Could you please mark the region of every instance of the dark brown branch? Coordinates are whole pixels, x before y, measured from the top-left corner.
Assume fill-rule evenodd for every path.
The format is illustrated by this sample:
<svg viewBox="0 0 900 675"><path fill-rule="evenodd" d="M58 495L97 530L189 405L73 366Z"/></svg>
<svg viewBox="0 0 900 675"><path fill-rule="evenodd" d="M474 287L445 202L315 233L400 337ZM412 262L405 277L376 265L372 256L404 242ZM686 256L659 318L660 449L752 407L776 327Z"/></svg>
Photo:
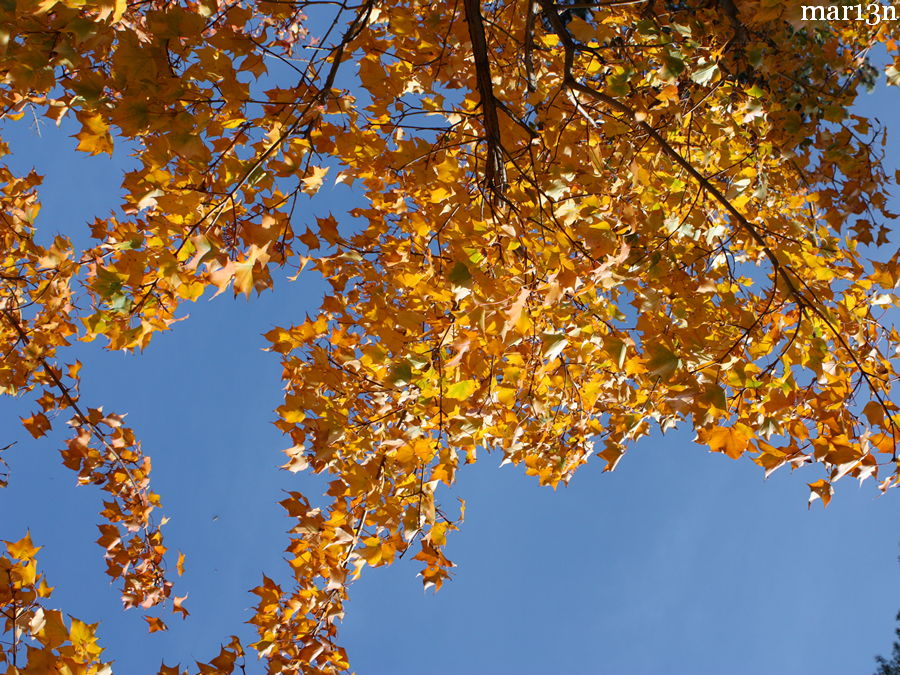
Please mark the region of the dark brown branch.
<svg viewBox="0 0 900 675"><path fill-rule="evenodd" d="M746 29L740 19L738 10L733 0L719 0L719 4L722 8L729 20L734 30L734 34L733 41L740 45L747 43L747 34Z"/></svg>
<svg viewBox="0 0 900 675"><path fill-rule="evenodd" d="M464 0L465 15L472 47L476 73L477 86L480 98L487 150L486 159L485 180L488 188L495 194L502 194L507 185L507 180L503 156L503 152L496 101L493 91L490 62L479 0Z"/></svg>

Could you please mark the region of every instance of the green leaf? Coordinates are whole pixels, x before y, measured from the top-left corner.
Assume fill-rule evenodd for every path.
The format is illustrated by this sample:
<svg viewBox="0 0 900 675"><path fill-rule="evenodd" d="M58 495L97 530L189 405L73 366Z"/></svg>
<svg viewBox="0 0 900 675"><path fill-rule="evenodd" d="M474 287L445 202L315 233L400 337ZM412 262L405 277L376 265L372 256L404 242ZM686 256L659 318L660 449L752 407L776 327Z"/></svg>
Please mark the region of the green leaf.
<svg viewBox="0 0 900 675"><path fill-rule="evenodd" d="M692 72L690 75L691 80L700 85L704 86L709 84L715 79L719 72L717 63L713 62L705 64L701 62L700 67Z"/></svg>
<svg viewBox="0 0 900 675"><path fill-rule="evenodd" d="M398 385L408 384L412 379L412 369L411 365L407 360L392 366L390 373L390 379L393 384Z"/></svg>
<svg viewBox="0 0 900 675"><path fill-rule="evenodd" d="M663 346L656 346L651 348L650 352L651 356L649 363L651 373L663 379L667 379L673 374L680 364L680 358L673 352Z"/></svg>
<svg viewBox="0 0 900 675"><path fill-rule="evenodd" d="M477 265L484 259L484 255L482 253L480 249L474 248L469 248L465 247L463 250L467 255L469 260L473 265Z"/></svg>
<svg viewBox="0 0 900 675"><path fill-rule="evenodd" d="M544 333L541 337L544 349L543 351L545 359L552 360L560 355L568 342L567 337L563 334L558 334Z"/></svg>
<svg viewBox="0 0 900 675"><path fill-rule="evenodd" d="M110 299L119 294L123 284L122 278L116 273L108 270L102 267L97 267L96 279L93 285L99 296L104 299Z"/></svg>
<svg viewBox="0 0 900 675"><path fill-rule="evenodd" d="M454 286L464 286L472 280L472 276L467 266L461 262L457 262L453 269L450 271L449 279Z"/></svg>
<svg viewBox="0 0 900 675"><path fill-rule="evenodd" d="M727 402L725 390L720 386L715 383L704 392L703 401L720 409L723 410L727 409Z"/></svg>
<svg viewBox="0 0 900 675"><path fill-rule="evenodd" d="M469 397L474 392L477 387L477 384L475 380L465 380L458 382L448 388L444 395L444 398L459 400L463 400Z"/></svg>
<svg viewBox="0 0 900 675"><path fill-rule="evenodd" d="M766 92L761 88L756 84L745 92L750 96L756 98L760 98L764 96Z"/></svg>
<svg viewBox="0 0 900 675"><path fill-rule="evenodd" d="M675 79L685 70L684 56L680 52L673 50L665 53L662 58L663 64L661 71L661 77L665 80L669 81Z"/></svg>
<svg viewBox="0 0 900 675"><path fill-rule="evenodd" d="M122 293L118 293L109 300L108 305L112 310L119 312L126 312L130 310L132 305L132 302L130 297Z"/></svg>

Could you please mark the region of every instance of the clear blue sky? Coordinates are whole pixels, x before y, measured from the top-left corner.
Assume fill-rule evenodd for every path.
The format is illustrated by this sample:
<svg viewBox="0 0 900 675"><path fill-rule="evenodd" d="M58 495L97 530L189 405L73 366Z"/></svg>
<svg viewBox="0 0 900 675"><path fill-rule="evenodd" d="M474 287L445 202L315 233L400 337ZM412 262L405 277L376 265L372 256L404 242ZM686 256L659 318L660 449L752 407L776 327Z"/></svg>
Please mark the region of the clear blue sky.
<svg viewBox="0 0 900 675"><path fill-rule="evenodd" d="M756 465L708 453L684 430L639 442L611 474L602 474L600 461L583 467L567 489L540 488L517 467L498 468L500 457L482 454L477 465L460 470L458 486L444 493L443 504L467 500L466 524L450 541L447 553L458 565L454 579L437 594L422 591L415 560L369 571L353 587L341 638L359 675L522 675L552 673L614 675L866 675L874 670L873 655L889 651L900 594L900 493L880 497L872 481L861 487L845 477L828 509L806 507L807 483L819 477L818 469L776 472L767 482ZM60 432L36 442L15 421L33 410L31 400L0 400L0 445L19 440L6 456L12 467L11 487L0 491L3 539L16 540L30 527L34 541L43 546L38 563L56 589L50 603L88 622L101 621L100 636L117 674L155 673L161 659L170 664L212 659L229 634L252 635L245 624L255 597L246 593L264 574L286 583L288 569L281 556L290 523L277 503L282 488L321 495L325 481L320 477L278 471L286 441L271 423L282 396L278 355L264 352L264 332L315 311L323 288L317 277L307 274L249 302L224 296L185 307L191 316L138 356L104 352L96 344L76 345L66 360L82 359L83 403L125 413L154 462L153 481L171 521L164 529L171 550L186 552L186 574L177 581L176 595L188 594L189 619L164 614L171 631L149 635L139 612L121 612L117 591L106 581L96 529L101 492L80 486L59 461ZM13 165L20 170L35 167L46 176L39 226L48 238L57 230L82 239L92 218L117 206L121 167L129 161L124 151L114 159L73 154L74 141L48 123L38 138L24 120L12 131ZM896 125L900 91L893 89L864 97L862 109ZM348 197L343 186L323 193L315 212L340 211ZM298 232L313 213L297 218Z"/></svg>

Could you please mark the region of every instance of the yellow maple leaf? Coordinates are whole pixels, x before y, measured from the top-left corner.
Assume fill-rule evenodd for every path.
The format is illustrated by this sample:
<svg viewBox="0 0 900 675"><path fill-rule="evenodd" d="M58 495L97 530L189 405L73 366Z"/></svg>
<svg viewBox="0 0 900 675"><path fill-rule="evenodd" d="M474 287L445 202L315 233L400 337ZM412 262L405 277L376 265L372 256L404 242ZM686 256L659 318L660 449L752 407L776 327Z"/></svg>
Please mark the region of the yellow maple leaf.
<svg viewBox="0 0 900 675"><path fill-rule="evenodd" d="M305 193L311 195L315 194L322 186L324 178L328 172L328 167L312 167L308 175L304 176L302 179L304 186L302 190Z"/></svg>
<svg viewBox="0 0 900 675"><path fill-rule="evenodd" d="M75 618L72 618L69 634L69 638L75 648L76 652L84 655L88 657L96 657L103 651L97 644L97 639L95 635L97 624L87 624Z"/></svg>
<svg viewBox="0 0 900 675"><path fill-rule="evenodd" d="M89 113L83 113L78 116L82 124L82 130L74 136L79 142L76 149L93 155L104 153L113 154L113 140L107 123L100 115Z"/></svg>
<svg viewBox="0 0 900 675"><path fill-rule="evenodd" d="M65 625L61 611L55 610L47 610L36 616L32 623L32 633L44 646L52 649L60 646L69 639L69 632Z"/></svg>
<svg viewBox="0 0 900 675"><path fill-rule="evenodd" d="M830 483L822 478L808 485L811 491L808 504L809 507L816 499L821 499L824 506L827 506L831 499L833 493L833 489Z"/></svg>
<svg viewBox="0 0 900 675"><path fill-rule="evenodd" d="M41 547L33 545L29 531L23 538L16 542L6 542L8 552L14 557L20 560L32 560Z"/></svg>
<svg viewBox="0 0 900 675"><path fill-rule="evenodd" d="M721 452L734 459L738 459L746 449L749 441L752 436L752 431L744 424L738 423L732 427L724 427L718 426L709 431L701 434L702 440L709 446L712 451Z"/></svg>

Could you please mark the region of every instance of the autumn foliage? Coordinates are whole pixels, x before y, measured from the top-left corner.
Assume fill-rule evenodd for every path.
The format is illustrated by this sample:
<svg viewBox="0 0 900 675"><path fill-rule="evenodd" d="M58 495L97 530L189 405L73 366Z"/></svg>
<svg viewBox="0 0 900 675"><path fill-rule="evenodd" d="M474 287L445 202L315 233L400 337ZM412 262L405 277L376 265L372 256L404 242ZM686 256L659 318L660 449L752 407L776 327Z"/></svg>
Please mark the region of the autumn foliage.
<svg viewBox="0 0 900 675"><path fill-rule="evenodd" d="M892 398L900 336L887 322L900 276L900 259L887 253L889 179L881 167L885 130L850 109L859 90L883 77L867 60L874 45L898 57L897 23L802 23L798 5L774 0L613 0L569 5L540 0L434 2L366 0L353 4L252 0L8 0L0 3L0 102L5 128L30 115L77 120L81 131L63 152L108 153L127 141L140 167L123 175L124 217L97 218L86 247L40 228L40 176L0 167L0 350L0 393L34 399L34 414L21 421L36 439L56 425L71 427L61 460L84 483L103 490L99 540L109 576L118 581L125 607L185 609L173 591L149 459L111 401L81 401L78 364L66 354L73 341L101 339L110 350L142 350L158 331L173 329L180 306L207 293L267 293L279 279L317 272L331 284L317 315L265 335L283 361L285 394L277 425L291 440L284 469L329 474L328 507L313 508L307 496L293 491L281 503L294 521L286 549L296 583L288 590L265 577L254 589L256 642L231 639L199 673L231 673L245 654L262 657L270 673L338 673L350 667L335 638L350 582L368 567L387 564L406 551L421 563L424 583L440 587L452 566L442 549L463 518L458 505L440 503L441 490L478 451L496 453L548 486L567 481L596 451L598 466L611 471L635 439L684 423L695 428L697 442L735 459L747 455L767 473L784 466L820 465L810 496L828 503L839 477L866 479L883 490L898 486L898 408ZM0 595L6 640L0 653L9 673L108 673L90 625L62 619L36 566L37 549L26 536L0 556ZM314 196L326 180L354 187L365 204L346 213L322 212ZM890 84L900 82L900 60L885 73ZM161 618L147 617L150 631L166 628Z"/></svg>

